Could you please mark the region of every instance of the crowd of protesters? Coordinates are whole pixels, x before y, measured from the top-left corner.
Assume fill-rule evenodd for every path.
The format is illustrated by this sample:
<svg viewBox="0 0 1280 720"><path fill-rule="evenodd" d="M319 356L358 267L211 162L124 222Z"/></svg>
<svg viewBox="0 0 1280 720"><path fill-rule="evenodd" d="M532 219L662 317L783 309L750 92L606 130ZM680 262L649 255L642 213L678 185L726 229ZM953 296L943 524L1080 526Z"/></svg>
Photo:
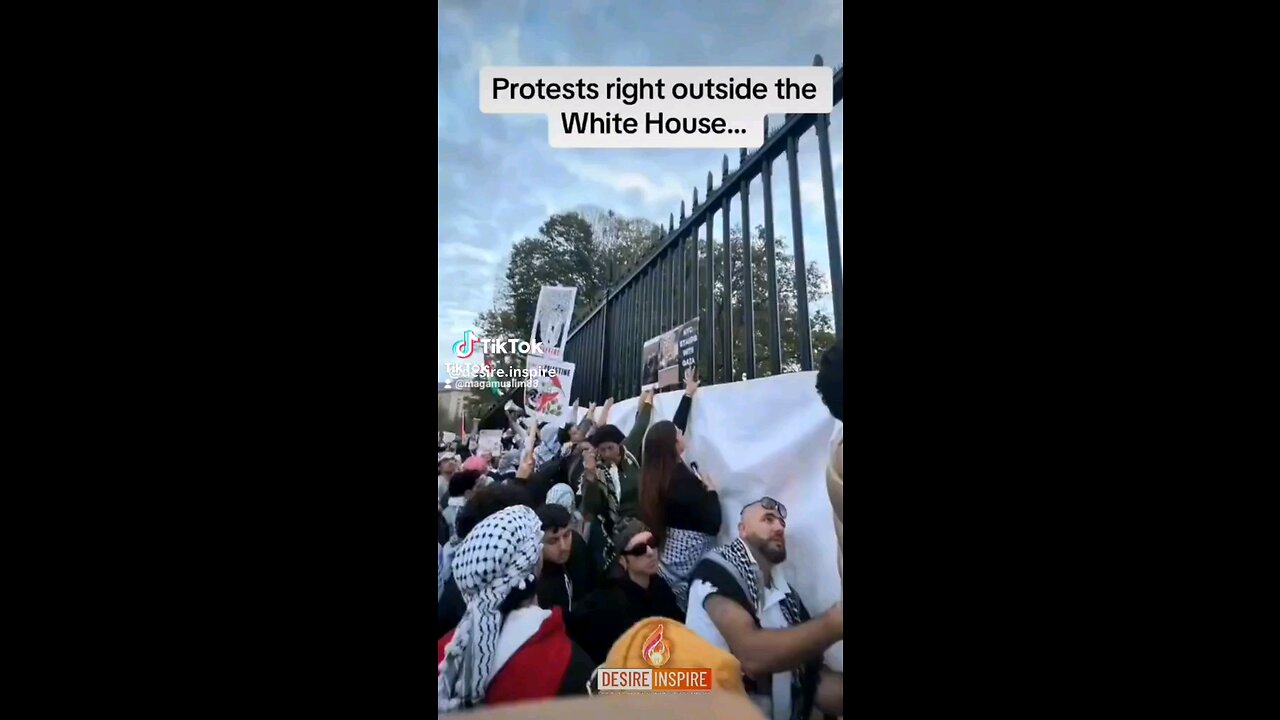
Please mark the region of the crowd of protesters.
<svg viewBox="0 0 1280 720"><path fill-rule="evenodd" d="M642 619L663 618L698 640L681 644L682 652L703 652L705 667L733 667L727 686L746 692L768 719L807 720L814 711L843 716L843 677L822 665L823 651L843 638L843 603L813 615L787 580L786 506L767 496L747 503L737 512L735 541L717 545L722 528L736 519L724 515L716 482L686 456L684 435L699 386L693 370L685 375L683 396L672 419L653 419L653 391L643 393L629 434L608 422L613 400L589 408L583 421L564 427L519 420L508 410L509 427L503 434L500 453L479 453L474 437L440 444L438 459L438 709L441 714L475 707L587 692L594 670L607 663L613 649L627 643ZM839 343L822 357L815 390L832 416L843 424L842 347ZM843 536L843 432L834 440L826 481L840 543ZM843 550L839 562L842 598Z"/></svg>

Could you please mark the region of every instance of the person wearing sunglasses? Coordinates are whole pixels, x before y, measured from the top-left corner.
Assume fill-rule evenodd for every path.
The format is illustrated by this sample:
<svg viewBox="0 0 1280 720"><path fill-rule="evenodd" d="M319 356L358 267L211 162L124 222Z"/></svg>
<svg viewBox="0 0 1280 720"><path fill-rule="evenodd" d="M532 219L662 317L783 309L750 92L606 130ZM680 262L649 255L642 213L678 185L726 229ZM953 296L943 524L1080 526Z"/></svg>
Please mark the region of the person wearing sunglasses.
<svg viewBox="0 0 1280 720"><path fill-rule="evenodd" d="M706 554L691 573L686 626L708 642L735 655L742 667L745 687L765 716L777 720L807 720L815 706L825 714L843 715L843 676L821 667L822 653L843 637L843 606L840 602L813 618L795 590L788 584L781 564L787 560L786 536L787 512L785 504L766 496L746 504L741 510L737 539Z"/></svg>
<svg viewBox="0 0 1280 720"><path fill-rule="evenodd" d="M612 545L619 550L609 570L609 577L600 588L576 605L569 624L569 633L597 664L604 663L615 641L636 623L650 617L665 617L679 621L683 620L683 614L670 587L658 573L659 566L657 544L650 529L636 518L625 518L615 534Z"/></svg>

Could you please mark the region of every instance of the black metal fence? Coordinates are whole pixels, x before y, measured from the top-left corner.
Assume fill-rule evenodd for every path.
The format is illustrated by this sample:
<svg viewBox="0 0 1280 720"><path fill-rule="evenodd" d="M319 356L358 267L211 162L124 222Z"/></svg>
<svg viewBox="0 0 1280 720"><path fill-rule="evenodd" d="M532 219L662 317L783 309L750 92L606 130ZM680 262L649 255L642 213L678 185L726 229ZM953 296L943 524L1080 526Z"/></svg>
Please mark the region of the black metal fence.
<svg viewBox="0 0 1280 720"><path fill-rule="evenodd" d="M830 281L836 338L843 337L843 273L829 136L830 115L788 115L783 125L771 131L765 118L765 143L751 154L742 149L739 168L730 175L728 155L723 158L721 186L713 187L712 173L708 172L706 201L699 203L696 189L688 218L682 201L678 225L673 213L666 236L655 250L572 331L565 348L565 360L575 363L573 393L583 404L639 395L643 342L695 317L699 318L697 363L702 384L732 382L740 372L753 379L757 374L754 282L750 274L759 259L752 256L749 185L758 175L762 183L767 282L765 310L767 373L782 373L778 273L774 238L772 182L773 163L784 155L790 181L791 239L794 245L796 311L800 370L813 370L813 360L797 156L800 138L812 128L816 132L830 266ZM742 267L735 267L730 231L734 197L738 195L742 234ZM745 367L734 368L734 313L740 313L744 336L736 339L745 347ZM843 67L833 72L833 103L837 107L843 100ZM722 247L717 263L716 212L720 218ZM741 283L739 308L733 301L734 280ZM821 56L815 56L814 65L823 65ZM717 298L716 281L723 283Z"/></svg>

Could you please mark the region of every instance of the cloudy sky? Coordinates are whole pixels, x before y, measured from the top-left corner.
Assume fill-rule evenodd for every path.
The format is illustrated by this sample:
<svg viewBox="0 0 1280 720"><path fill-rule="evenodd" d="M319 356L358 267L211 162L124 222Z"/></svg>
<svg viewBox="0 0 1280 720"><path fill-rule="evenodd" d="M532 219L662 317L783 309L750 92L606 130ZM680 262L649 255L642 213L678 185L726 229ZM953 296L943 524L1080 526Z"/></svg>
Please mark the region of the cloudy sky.
<svg viewBox="0 0 1280 720"><path fill-rule="evenodd" d="M445 380L444 364L454 359L450 348L490 304L510 246L521 237L532 235L550 214L590 205L667 224L668 214L677 213L682 199L689 205L695 185L704 198L707 170L713 170L718 187L723 150L552 150L548 143L547 119L539 116L484 115L479 112L479 69L486 66L657 66L808 66L819 53L830 67L844 64L842 0L704 0L700 2L660 0L442 0L439 11L438 94L438 244L438 380ZM811 131L801 140L799 164L806 256L826 271L829 265L815 134ZM784 162L774 165L774 231L790 239L789 182ZM843 219L843 102L832 115L831 138L836 198ZM752 224L764 221L759 178L750 191ZM738 151L730 151L730 171L738 166ZM735 200L732 222L741 221Z"/></svg>

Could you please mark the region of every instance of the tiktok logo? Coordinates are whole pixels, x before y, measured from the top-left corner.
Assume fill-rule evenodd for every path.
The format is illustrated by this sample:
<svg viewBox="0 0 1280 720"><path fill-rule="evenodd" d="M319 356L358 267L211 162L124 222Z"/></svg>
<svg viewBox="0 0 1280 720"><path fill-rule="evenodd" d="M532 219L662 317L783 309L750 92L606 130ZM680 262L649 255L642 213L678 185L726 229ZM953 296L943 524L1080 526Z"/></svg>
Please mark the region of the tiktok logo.
<svg viewBox="0 0 1280 720"><path fill-rule="evenodd" d="M453 350L456 356L463 359L471 357L474 351L475 346L481 342L474 337L474 333L470 330L465 330L463 334L463 339L453 345Z"/></svg>

